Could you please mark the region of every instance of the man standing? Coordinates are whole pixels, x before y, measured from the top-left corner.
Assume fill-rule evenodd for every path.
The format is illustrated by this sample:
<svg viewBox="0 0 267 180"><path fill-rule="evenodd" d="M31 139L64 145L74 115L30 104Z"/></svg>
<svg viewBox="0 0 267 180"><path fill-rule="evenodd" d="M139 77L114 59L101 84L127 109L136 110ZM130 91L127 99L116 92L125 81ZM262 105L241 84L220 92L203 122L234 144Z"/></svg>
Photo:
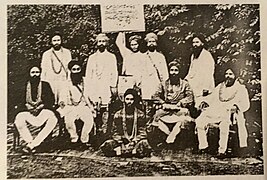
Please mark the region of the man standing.
<svg viewBox="0 0 267 180"><path fill-rule="evenodd" d="M196 108L199 105L201 97L205 96L211 93L214 88L215 84L214 83L214 75L215 63L211 53L204 49L205 38L201 35L195 36L197 35L194 35L192 41L193 50L193 54L191 56L191 62L187 76L185 78L189 83L193 91L196 103Z"/></svg>
<svg viewBox="0 0 267 180"><path fill-rule="evenodd" d="M160 83L161 83L168 79L168 71L166 61L164 55L156 51L158 38L156 34L152 33L148 33L145 38L147 45L148 50L145 54L145 59L144 72L142 78L141 86L142 98L145 99L151 99L152 95L154 95Z"/></svg>
<svg viewBox="0 0 267 180"><path fill-rule="evenodd" d="M21 112L17 114L15 120L15 124L22 139L26 142L26 146L22 150L27 153L34 152L36 149L52 131L55 127L57 123L57 119L55 115L51 109L54 103L54 96L51 89L50 85L46 82L40 80L41 68L37 65L35 65L30 68L29 75L29 79L26 84L25 90L22 94L23 98L23 102L19 108ZM27 126L27 123L33 126L38 127L44 126L35 138L33 138Z"/></svg>
<svg viewBox="0 0 267 180"><path fill-rule="evenodd" d="M96 38L97 44L97 49L98 49L95 53L90 56L87 63L85 81L85 90L88 94L91 100L95 103L99 102L100 103L107 105L110 101L111 100L111 96L116 94L118 92L116 91L117 85L118 74L117 67L117 63L115 55L107 51L107 47L109 39L106 35L107 34L98 34Z"/></svg>
<svg viewBox="0 0 267 180"><path fill-rule="evenodd" d="M146 121L144 117L144 113L140 110L136 108L137 102L136 100L138 95L136 91L132 89L127 89L124 95L124 104L123 108L116 112L115 117L114 115L113 132L112 139L105 142L100 146L100 148L104 154L108 156L123 155L127 155L146 156L150 155L151 151L151 147L149 145L147 140L146 129Z"/></svg>
<svg viewBox="0 0 267 180"><path fill-rule="evenodd" d="M193 104L193 93L187 81L180 79L180 68L178 63L174 61L169 63L169 78L159 86L157 91L153 97L155 99L159 100L162 105L162 109L157 110L153 120L152 125L157 126L163 132L168 136L166 140L167 143L173 143L176 137L179 133L183 124L192 120L189 113L189 109ZM174 124L172 130L165 124Z"/></svg>
<svg viewBox="0 0 267 180"><path fill-rule="evenodd" d="M248 138L247 130L245 124L244 112L248 110L250 106L249 98L247 90L245 86L240 84L237 78L238 73L234 69L233 67L227 67L225 73L225 80L216 87L214 91L210 96L206 97L206 101L201 102L207 107L203 109L201 114L196 120L196 125L198 137L199 144L199 148L200 152L207 152L208 145L207 138L206 129L208 124L213 123L219 123L220 134L219 135L219 142L218 157L224 157L227 149L229 130L230 124L237 123L238 128L238 132L240 147L247 147L247 136Z"/></svg>
<svg viewBox="0 0 267 180"><path fill-rule="evenodd" d="M79 119L84 122L83 127L81 133L80 141L85 144L87 144L89 140L89 134L91 131L94 124L94 110L93 106L86 95L84 93L84 81L82 75L82 62L78 61L71 61L68 65L68 67L71 73L70 72L70 77L71 81L66 88L68 92L67 95L68 95L67 102L66 106L63 107L58 110L59 111L61 115L65 117L65 121L66 127L70 135L71 142L75 143L77 142L79 138L76 129L75 120Z"/></svg>
<svg viewBox="0 0 267 180"><path fill-rule="evenodd" d="M61 103L59 102L66 102L66 92L64 91L64 87L65 87L67 83L68 73L67 65L71 60L72 59L70 50L66 49L67 48L62 47L62 37L60 33L59 32L55 32L51 37L51 41L52 47L48 50L44 52L42 57L41 66L43 71L41 76L41 80L49 82L55 96L55 104L57 105Z"/></svg>
<svg viewBox="0 0 267 180"><path fill-rule="evenodd" d="M120 32L117 37L116 42L121 54L122 54L123 60L122 74L125 75L130 75L133 77L135 85L140 88L141 80L142 75L144 70L144 54L140 52L140 50L141 36L137 35L130 36L129 41L130 45L130 49L129 50L126 46L125 33Z"/></svg>

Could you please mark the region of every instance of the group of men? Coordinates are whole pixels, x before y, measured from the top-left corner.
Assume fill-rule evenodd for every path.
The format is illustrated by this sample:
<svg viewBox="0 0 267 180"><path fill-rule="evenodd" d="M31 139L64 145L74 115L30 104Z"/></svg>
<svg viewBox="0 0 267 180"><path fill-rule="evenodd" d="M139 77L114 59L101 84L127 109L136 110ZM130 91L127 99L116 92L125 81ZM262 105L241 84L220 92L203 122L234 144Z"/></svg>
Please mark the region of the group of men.
<svg viewBox="0 0 267 180"><path fill-rule="evenodd" d="M237 123L240 147L247 147L247 130L245 124L244 112L248 110L249 106L248 92L244 85L240 84L237 78L239 74L232 65L225 69L225 80L215 88L214 78L215 62L211 54L204 48L205 38L200 35L192 37L193 52L188 73L186 77L182 80L180 62L172 61L167 65L164 55L157 51L158 36L153 33L147 33L144 39L147 46L147 51L141 54L140 49L141 36L135 35L129 38L130 49L126 45L125 34L119 33L116 40L117 45L123 58L122 74L131 77L132 81L123 96L123 107L112 116L113 123L110 137L99 148L107 155L135 154L141 156L147 156L153 151L147 140L147 133L146 128L148 124L154 126L167 135L166 144L172 144L186 122L195 122L200 153L206 153L208 148L207 135L208 126L213 123L219 123L220 135L218 156L223 156L226 152L230 126ZM80 142L85 144L89 144L89 135L95 125L96 111L96 105L102 104L107 105L118 96L118 87L120 83L118 73L116 56L107 50L109 39L107 35L102 33L96 36L96 43L97 51L88 57L84 76L81 61L72 60L71 52L62 46L62 36L57 32L51 36L52 47L43 54L41 64L32 65L29 70L29 79L26 84L21 112L15 117L15 124L21 137L26 143L23 152L34 152L55 127L59 118L63 118L72 143ZM140 104L139 99L152 101L161 105L150 120L144 110L139 108ZM27 123L36 126L44 126L34 139L27 127ZM84 123L79 137L75 123L79 119ZM192 111L197 111L200 115L192 117ZM168 124L173 124L172 129Z"/></svg>

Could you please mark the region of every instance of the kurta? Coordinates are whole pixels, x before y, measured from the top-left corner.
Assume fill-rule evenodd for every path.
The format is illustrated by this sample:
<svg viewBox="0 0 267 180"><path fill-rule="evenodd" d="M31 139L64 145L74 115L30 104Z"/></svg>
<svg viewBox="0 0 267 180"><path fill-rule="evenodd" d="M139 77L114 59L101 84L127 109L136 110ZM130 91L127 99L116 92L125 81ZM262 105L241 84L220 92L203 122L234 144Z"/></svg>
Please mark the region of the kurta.
<svg viewBox="0 0 267 180"><path fill-rule="evenodd" d="M144 67L144 54L139 51L138 52L134 52L126 47L126 44L125 35L122 34L124 33L119 33L116 40L116 44L118 47L123 58L122 74L125 75L132 75L133 77L133 81L135 84L136 85L140 87L141 79Z"/></svg>
<svg viewBox="0 0 267 180"><path fill-rule="evenodd" d="M77 135L76 129L75 120L79 119L84 122L83 127L81 133L81 142L86 143L89 141L89 134L92 129L94 122L94 116L93 114L94 110L92 105L84 94L84 83L83 79L81 83L77 85L73 85L72 82L69 82L67 87L66 88L68 92L67 95L68 95L67 102L66 106L63 108L59 108L58 110L61 115L65 117L64 121L65 119L66 129L68 130L72 142L77 142L78 138L78 133Z"/></svg>
<svg viewBox="0 0 267 180"><path fill-rule="evenodd" d="M123 66L123 70L122 72L126 75L132 75L134 80L135 84L140 87L141 83L141 79L143 75L144 71L145 63L145 56L143 53L139 52L133 53L135 52L128 52L130 53L126 55L124 59Z"/></svg>
<svg viewBox="0 0 267 180"><path fill-rule="evenodd" d="M41 80L46 81L50 84L53 92L55 96L55 104L57 104L62 101L66 103L66 92L64 89L67 83L68 73L68 64L71 60L72 59L70 50L67 49L62 47L59 51L56 51L52 48L44 52L42 58L41 65L42 71L41 76Z"/></svg>
<svg viewBox="0 0 267 180"><path fill-rule="evenodd" d="M198 58L194 58L193 54L191 57L191 63L189 69L189 71L185 79L187 79L193 91L196 100L203 95L203 90L207 90L211 93L215 86L214 81L214 75L215 63L211 53L204 49L203 49L200 54Z"/></svg>
<svg viewBox="0 0 267 180"><path fill-rule="evenodd" d="M98 51L90 56L89 57L86 69L85 84L85 90L89 97L93 102L99 102L101 98L102 104L108 104L110 100L111 96L111 87L116 87L117 85L118 78L117 63L115 55L106 50L102 53Z"/></svg>
<svg viewBox="0 0 267 180"><path fill-rule="evenodd" d="M151 52L147 51L145 54L145 59L144 72L142 75L141 87L142 97L144 99L151 99L152 95L154 95L160 83L163 82L168 79L168 72L166 60L163 54L160 53L155 51L156 52Z"/></svg>
<svg viewBox="0 0 267 180"><path fill-rule="evenodd" d="M146 138L146 121L144 117L144 113L140 110L136 109L137 111L137 124L134 124L134 114L128 115L126 115L126 130L127 134L132 135L132 131L134 127L137 129L136 136L134 136L129 140L132 141L134 140L138 142L139 141ZM126 114L122 111L125 109L122 109L115 113L114 117L113 134L113 139L117 141L122 141L123 138L126 138L124 133L123 126L123 116Z"/></svg>
<svg viewBox="0 0 267 180"><path fill-rule="evenodd" d="M211 95L207 97L205 101L209 104L209 107L205 109L201 114L196 120L196 125L198 132L199 144L199 148L202 149L206 148L208 145L205 128L209 123L220 123L219 127L220 131L219 152L223 153L226 151L228 139L229 129L231 123L231 109L235 104L238 108L238 112L234 114L234 118L233 120L237 122L238 127L238 131L240 142L240 146L243 147L247 146L247 131L245 125L245 121L243 113L249 109L250 105L248 93L246 87L242 85L236 80L233 86L229 87L226 87L224 82L219 84Z"/></svg>
<svg viewBox="0 0 267 180"><path fill-rule="evenodd" d="M190 117L189 112L187 108L191 105L192 105L194 100L193 95L193 93L187 81L180 79L178 80L180 81L178 85L172 85L171 86L170 81L169 78L166 82L158 86L158 88L154 96L152 97L158 100L162 103L172 104L173 105L177 105L177 109L178 108L182 109L180 111L172 110L167 110L161 109L157 111L154 117L157 122L161 117L169 115L176 115L175 121L182 121L182 122L186 120L191 121L192 118Z"/></svg>
<svg viewBox="0 0 267 180"><path fill-rule="evenodd" d="M22 99L23 97L22 104L21 102L19 109L23 112L19 112L16 117L14 122L20 135L24 141L28 144L28 147L32 148L32 149L40 145L45 139L52 131L55 127L57 123L57 119L53 111L52 110L52 106L54 103L54 96L50 87L49 83L42 81L40 81L41 89L41 101L38 103L34 105L34 103L28 102L27 101L27 93L31 96L32 100L37 102L38 96L36 100L33 94L37 95L38 94L37 89L31 89L31 93L27 92L29 89L27 89L27 84L25 90L22 94ZM41 131L40 131L36 137L33 137L29 129L28 128L28 124L31 124L32 126L39 127L43 125L44 126ZM33 109L38 109L41 111L37 114L32 114L31 111Z"/></svg>
<svg viewBox="0 0 267 180"><path fill-rule="evenodd" d="M141 110L135 109L135 113L131 114L125 114L125 110L124 108L120 110L114 115L114 121L112 129L112 139L108 140L102 144L100 148L106 155L111 154L116 152L116 155L127 154L136 154L139 156L145 156L149 155L151 151L151 147L149 145L147 140L146 127L146 121L144 117L144 113Z"/></svg>

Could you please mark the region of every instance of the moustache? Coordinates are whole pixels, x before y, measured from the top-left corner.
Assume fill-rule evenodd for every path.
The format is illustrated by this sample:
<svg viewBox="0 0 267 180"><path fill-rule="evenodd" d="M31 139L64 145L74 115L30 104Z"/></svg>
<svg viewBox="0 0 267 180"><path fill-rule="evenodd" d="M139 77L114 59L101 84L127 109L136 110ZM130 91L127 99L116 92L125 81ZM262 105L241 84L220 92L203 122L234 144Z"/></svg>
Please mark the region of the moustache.
<svg viewBox="0 0 267 180"><path fill-rule="evenodd" d="M35 75L31 77L34 79L41 77L36 75Z"/></svg>

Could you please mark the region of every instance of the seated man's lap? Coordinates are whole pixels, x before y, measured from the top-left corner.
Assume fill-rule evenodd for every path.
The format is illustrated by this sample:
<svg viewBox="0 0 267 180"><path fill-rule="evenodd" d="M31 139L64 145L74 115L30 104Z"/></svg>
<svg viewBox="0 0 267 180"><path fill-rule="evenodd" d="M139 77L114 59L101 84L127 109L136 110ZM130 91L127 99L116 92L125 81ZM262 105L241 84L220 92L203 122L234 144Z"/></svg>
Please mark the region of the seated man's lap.
<svg viewBox="0 0 267 180"><path fill-rule="evenodd" d="M36 116L33 115L29 112L20 112L17 116L15 122L16 125L18 125L18 122L22 120L26 120L25 121L33 126L39 127L42 126L45 122L51 118L56 118L55 114L50 110L46 109L44 109Z"/></svg>

